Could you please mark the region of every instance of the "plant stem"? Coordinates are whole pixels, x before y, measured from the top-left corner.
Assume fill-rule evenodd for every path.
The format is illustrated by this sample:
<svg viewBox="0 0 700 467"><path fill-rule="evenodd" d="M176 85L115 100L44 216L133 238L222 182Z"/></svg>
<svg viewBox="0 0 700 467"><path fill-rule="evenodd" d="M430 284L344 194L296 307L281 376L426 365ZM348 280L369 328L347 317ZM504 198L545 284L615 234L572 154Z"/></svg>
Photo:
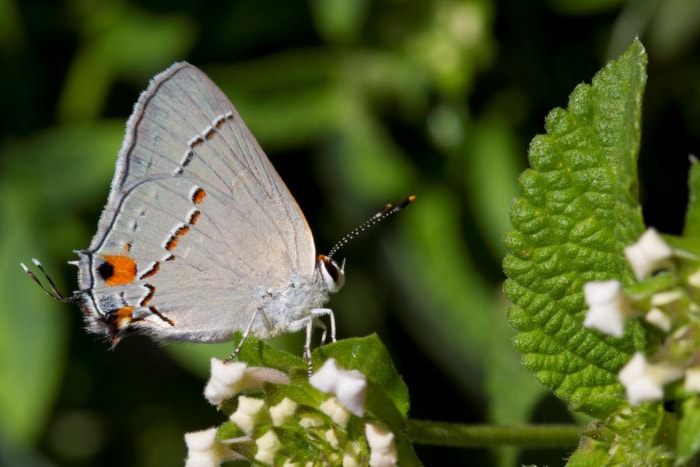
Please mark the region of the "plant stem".
<svg viewBox="0 0 700 467"><path fill-rule="evenodd" d="M503 427L505 426L479 425L471 425L410 419L408 423L408 436L414 443L419 444L461 447L493 447L506 445L545 448L574 448L578 443L583 427L576 425L568 424L530 425Z"/></svg>

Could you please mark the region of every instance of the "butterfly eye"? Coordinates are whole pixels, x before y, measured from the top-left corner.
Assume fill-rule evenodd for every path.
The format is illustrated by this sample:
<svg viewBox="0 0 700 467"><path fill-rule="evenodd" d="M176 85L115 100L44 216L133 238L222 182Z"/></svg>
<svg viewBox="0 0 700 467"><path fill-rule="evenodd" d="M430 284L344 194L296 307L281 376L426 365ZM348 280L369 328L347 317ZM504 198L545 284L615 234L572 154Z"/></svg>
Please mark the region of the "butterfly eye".
<svg viewBox="0 0 700 467"><path fill-rule="evenodd" d="M317 261L317 269L322 279L330 293L336 293L343 287L345 280L344 268L345 262L340 266L333 260L329 257L324 255L319 255Z"/></svg>

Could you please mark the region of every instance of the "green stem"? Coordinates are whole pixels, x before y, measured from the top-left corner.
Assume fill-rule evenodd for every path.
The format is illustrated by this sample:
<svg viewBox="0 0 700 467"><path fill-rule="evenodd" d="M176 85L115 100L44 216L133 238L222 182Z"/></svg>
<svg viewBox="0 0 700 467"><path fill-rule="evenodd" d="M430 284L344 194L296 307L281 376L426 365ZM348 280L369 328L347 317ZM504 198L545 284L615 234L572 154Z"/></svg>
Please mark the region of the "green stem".
<svg viewBox="0 0 700 467"><path fill-rule="evenodd" d="M421 420L408 420L408 436L415 444L421 444L460 447L494 447L506 445L512 445L526 447L551 448L575 448L583 430L582 426L562 424L514 426L509 427L486 425L471 425Z"/></svg>

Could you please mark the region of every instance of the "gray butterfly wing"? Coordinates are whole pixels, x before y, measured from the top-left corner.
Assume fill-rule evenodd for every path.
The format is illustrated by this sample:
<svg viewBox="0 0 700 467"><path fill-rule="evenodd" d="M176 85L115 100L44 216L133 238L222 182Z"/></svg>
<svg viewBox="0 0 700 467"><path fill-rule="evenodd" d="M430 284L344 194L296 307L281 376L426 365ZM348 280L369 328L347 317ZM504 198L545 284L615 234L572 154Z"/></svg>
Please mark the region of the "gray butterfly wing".
<svg viewBox="0 0 700 467"><path fill-rule="evenodd" d="M312 235L298 205L227 97L203 72L186 63L177 63L155 77L138 101L129 120L109 198L89 250L79 252L79 278L83 308L90 330L109 335L116 342L128 330L144 330L156 336L203 341L228 340L235 330L242 330L269 295L314 277L315 251ZM252 329L258 335L279 333L287 322L298 318L298 310L285 317L283 310L272 322Z"/></svg>

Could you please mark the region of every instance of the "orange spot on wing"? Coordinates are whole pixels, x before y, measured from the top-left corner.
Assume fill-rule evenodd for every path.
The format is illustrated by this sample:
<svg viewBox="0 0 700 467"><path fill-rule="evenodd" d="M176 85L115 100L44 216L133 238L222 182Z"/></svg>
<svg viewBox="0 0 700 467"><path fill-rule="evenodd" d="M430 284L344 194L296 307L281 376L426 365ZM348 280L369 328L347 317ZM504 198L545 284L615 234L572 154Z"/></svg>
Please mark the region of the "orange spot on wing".
<svg viewBox="0 0 700 467"><path fill-rule="evenodd" d="M149 270L140 277L140 279L143 279L148 278L153 276L159 271L160 267L160 263L156 262L151 268L150 270Z"/></svg>
<svg viewBox="0 0 700 467"><path fill-rule="evenodd" d="M194 211L189 220L189 224L194 225L198 220L200 216L200 211Z"/></svg>
<svg viewBox="0 0 700 467"><path fill-rule="evenodd" d="M127 256L111 255L105 255L104 258L107 263L112 267L113 271L111 275L105 279L105 284L109 286L114 286L126 284L133 282L136 277L137 269L134 259Z"/></svg>
<svg viewBox="0 0 700 467"><path fill-rule="evenodd" d="M115 318L116 328L119 330L132 321L133 317L132 313L135 307L133 306L126 306L121 308L115 312Z"/></svg>
<svg viewBox="0 0 700 467"><path fill-rule="evenodd" d="M194 193L192 197L192 200L194 204L200 204L203 200L205 198L206 194L205 190L201 188L198 188Z"/></svg>
<svg viewBox="0 0 700 467"><path fill-rule="evenodd" d="M116 311L116 315L117 319L126 319L131 320L132 318L133 309L136 307L132 306L125 306Z"/></svg>
<svg viewBox="0 0 700 467"><path fill-rule="evenodd" d="M189 232L190 228L188 225L183 225L176 230L175 234L171 236L165 246L166 250L171 251L176 247L179 241L179 237L182 237Z"/></svg>
<svg viewBox="0 0 700 467"><path fill-rule="evenodd" d="M171 251L176 247L179 240L179 238L175 235L168 240L168 241L165 246L166 250Z"/></svg>
<svg viewBox="0 0 700 467"><path fill-rule="evenodd" d="M149 291L149 293L144 297L140 303L140 306L146 306L154 296L156 288L150 284L146 284L145 286Z"/></svg>

